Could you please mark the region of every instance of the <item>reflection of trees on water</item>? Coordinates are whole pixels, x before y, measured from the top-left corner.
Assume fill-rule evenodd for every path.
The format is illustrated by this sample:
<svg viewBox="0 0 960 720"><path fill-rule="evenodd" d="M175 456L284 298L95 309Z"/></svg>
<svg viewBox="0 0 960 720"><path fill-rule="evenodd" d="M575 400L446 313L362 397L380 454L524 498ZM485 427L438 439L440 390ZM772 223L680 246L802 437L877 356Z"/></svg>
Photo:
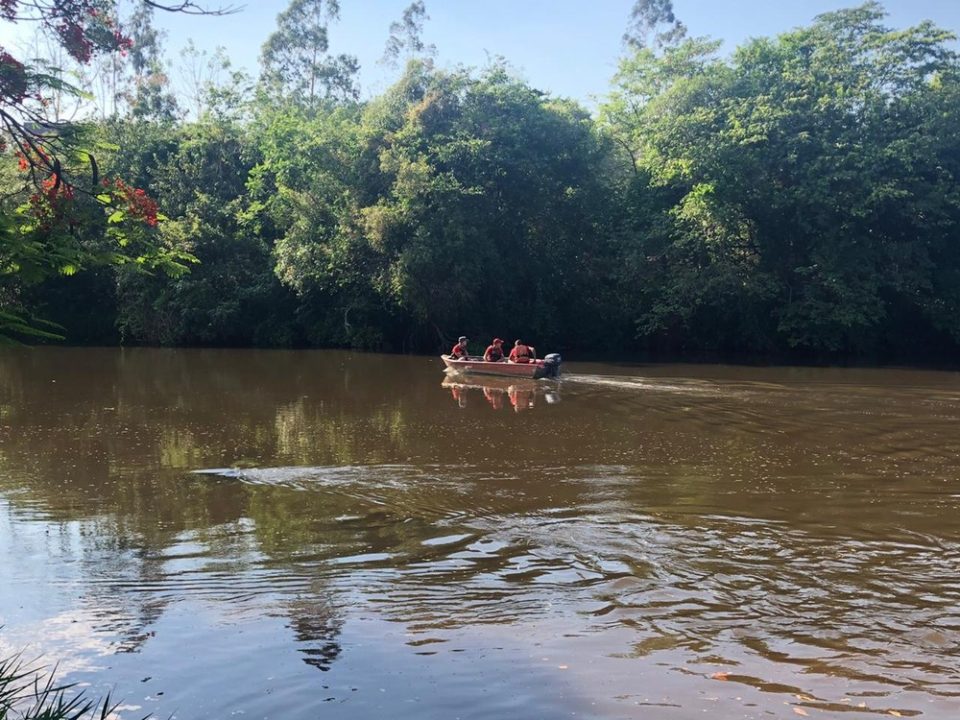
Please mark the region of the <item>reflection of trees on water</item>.
<svg viewBox="0 0 960 720"><path fill-rule="evenodd" d="M224 524L190 528L195 520L185 515L177 519L167 508L142 504L122 511L78 518L50 518L46 524L67 538L53 554L68 565L70 586L77 588L77 604L69 611L84 619L91 633L104 635L115 653L139 653L154 635L154 626L172 605L182 602L207 605L218 614L228 617L245 611L286 615L298 649L307 663L326 671L339 654L338 637L342 623L325 581L302 568L303 549L322 543L311 530L310 518L305 515L256 517L259 507L276 507L275 503L259 503L251 496L271 493L268 488L238 487L234 484L207 483L218 492L200 492L193 502L211 502L206 515L224 519L224 508L214 497L222 493L232 496L230 503L239 513ZM155 527L148 539L136 529L152 525L147 519L165 510L162 530ZM283 579L279 591L272 580Z"/></svg>
<svg viewBox="0 0 960 720"><path fill-rule="evenodd" d="M196 546L186 565L200 579L209 570L239 576L257 568L259 551L278 552L277 565L313 541L308 517L257 515L266 506L255 499L270 490L184 476L183 471L233 462L236 457L253 462L281 456L293 463L319 451L347 462L356 457L356 436L343 432L346 405L361 401L348 387L329 379L325 384L344 392L335 404L321 400L313 406L303 395L298 373L278 374L287 381L286 403L263 388L262 377L270 375L269 356L233 372L212 366L203 353L185 359L176 353L75 352L57 351L5 355L0 360L0 407L3 418L0 490L17 490L11 502L42 508L49 521L63 529L78 528L75 546L68 549L82 564L83 601L101 631L115 636L117 651L136 652L150 636L151 628L171 602L195 592L178 584L181 573L168 555L187 543ZM285 607L298 638L313 643L323 638L318 655L331 661L338 653L331 651L340 626L320 585ZM370 423L395 439L403 430L395 412L386 407L374 415ZM235 540L237 523L251 517L256 548L229 546ZM204 600L228 602L206 591ZM228 528L226 537L218 535L218 528ZM225 568L222 558L234 558Z"/></svg>
<svg viewBox="0 0 960 720"><path fill-rule="evenodd" d="M417 546L424 527L399 511L376 515L365 504L336 491L319 495L184 474L193 469L231 465L349 464L388 461L409 452L410 445L433 442L426 434L411 433L408 407L416 398L389 395L376 383L356 382L339 366L315 366L291 359L284 353L247 354L240 365L218 364L218 354L55 350L0 357L0 402L10 423L3 431L0 490L17 490L14 501L41 508L51 523L81 529L74 552L82 564L83 600L99 631L114 636L118 651L139 651L171 602L187 598L220 604L233 603L206 580L216 576L256 578L264 570L287 577L316 574L325 561L373 547ZM308 662L326 669L339 653L336 638L342 625L325 579L295 584L296 601L279 601ZM250 546L236 544L246 522L255 541ZM357 512L360 505L361 522L333 519ZM273 593L267 580L251 592ZM376 374L377 361L363 375Z"/></svg>
<svg viewBox="0 0 960 720"><path fill-rule="evenodd" d="M341 653L342 649L338 639L342 629L343 621L338 612L331 604L321 598L298 598L286 604L286 609L291 618L289 627L293 630L296 640L300 643L299 652L304 655L304 662L323 671L328 671Z"/></svg>

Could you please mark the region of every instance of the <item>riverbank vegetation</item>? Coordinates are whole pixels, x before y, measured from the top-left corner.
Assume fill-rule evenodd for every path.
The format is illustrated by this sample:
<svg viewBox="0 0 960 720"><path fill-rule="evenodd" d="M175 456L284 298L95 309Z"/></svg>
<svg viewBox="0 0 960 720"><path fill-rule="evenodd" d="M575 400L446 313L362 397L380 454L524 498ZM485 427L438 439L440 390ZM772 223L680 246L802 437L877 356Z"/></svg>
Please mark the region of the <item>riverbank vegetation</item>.
<svg viewBox="0 0 960 720"><path fill-rule="evenodd" d="M116 706L112 706L108 697L102 701L93 699L82 692L77 692L73 684L57 684L54 673L35 667L30 667L17 657L0 660L0 720L104 720L113 717Z"/></svg>
<svg viewBox="0 0 960 720"><path fill-rule="evenodd" d="M70 343L354 348L434 353L460 334L529 338L541 347L597 353L658 353L662 357L725 355L838 360L939 360L960 350L960 73L953 35L930 24L889 29L876 2L825 14L779 37L753 39L724 56L715 40L688 37L667 2L637 1L610 93L595 111L529 86L500 60L482 69L445 69L420 38L427 8L415 1L392 28L387 59L407 62L393 85L377 97L359 100L355 58L330 52L338 6L329 0L293 0L264 47L258 79L233 70L226 58L187 52L195 83L177 97L167 81L167 62L147 4L128 20L129 58L106 54L82 66L100 91L94 119L82 124L84 153L73 153L76 174L51 190L61 174L8 142L0 232L0 290L9 338L52 330L28 319L55 321ZM62 188L102 181L110 192L64 198ZM13 58L0 60L7 106L18 77ZM64 87L49 80L45 97L68 101Z"/></svg>

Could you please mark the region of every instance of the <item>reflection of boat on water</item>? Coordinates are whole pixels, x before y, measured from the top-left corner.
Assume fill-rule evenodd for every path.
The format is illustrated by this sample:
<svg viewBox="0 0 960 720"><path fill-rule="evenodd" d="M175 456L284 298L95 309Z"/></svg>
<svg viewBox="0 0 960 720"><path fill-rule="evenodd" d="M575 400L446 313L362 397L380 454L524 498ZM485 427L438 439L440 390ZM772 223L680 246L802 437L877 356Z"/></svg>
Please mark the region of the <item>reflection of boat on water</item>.
<svg viewBox="0 0 960 720"><path fill-rule="evenodd" d="M554 353L546 355L543 359L525 363L516 363L507 361L489 362L479 359L455 359L448 355L441 355L448 373L500 376L519 378L537 379L552 378L556 379L560 377L561 355Z"/></svg>
<svg viewBox="0 0 960 720"><path fill-rule="evenodd" d="M511 378L487 376L479 377L468 377L452 374L445 377L441 386L448 389L460 407L466 407L469 394L482 395L488 404L495 409L501 409L507 402L517 412L533 408L541 397L548 404L556 404L560 399L558 383L545 383L525 378Z"/></svg>

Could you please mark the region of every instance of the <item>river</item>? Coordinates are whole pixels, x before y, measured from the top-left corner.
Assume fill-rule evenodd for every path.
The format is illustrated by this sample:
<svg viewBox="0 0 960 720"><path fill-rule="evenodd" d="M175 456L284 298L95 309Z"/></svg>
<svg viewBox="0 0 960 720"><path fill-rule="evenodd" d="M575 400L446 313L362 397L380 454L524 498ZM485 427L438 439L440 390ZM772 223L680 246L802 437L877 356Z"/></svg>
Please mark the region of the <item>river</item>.
<svg viewBox="0 0 960 720"><path fill-rule="evenodd" d="M330 352L36 348L0 353L0 658L15 653L59 666L58 677L121 701L120 717L231 718L626 718L917 717L954 720L960 713L960 374L928 371L568 363L562 383L450 382L436 358Z"/></svg>

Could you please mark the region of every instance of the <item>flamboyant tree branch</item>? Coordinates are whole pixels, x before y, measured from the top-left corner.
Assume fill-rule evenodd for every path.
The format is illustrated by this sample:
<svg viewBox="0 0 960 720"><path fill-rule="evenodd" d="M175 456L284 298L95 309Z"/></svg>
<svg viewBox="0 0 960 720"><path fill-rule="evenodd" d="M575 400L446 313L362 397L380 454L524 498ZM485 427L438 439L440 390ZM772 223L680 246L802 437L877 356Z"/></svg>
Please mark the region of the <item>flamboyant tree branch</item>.
<svg viewBox="0 0 960 720"><path fill-rule="evenodd" d="M221 16L235 13L243 9L243 5L236 6L232 5L228 5L215 8L205 6L188 0L173 3L161 2L157 0L141 0L144 4L159 10L194 15L206 15Z"/></svg>
<svg viewBox="0 0 960 720"><path fill-rule="evenodd" d="M44 112L49 92L60 89L80 95L80 91L50 77L36 61L19 60L0 45L0 152L7 145L17 152L22 166L29 166L29 180L34 184L52 176L56 183L70 181L63 175L68 173L56 156L73 150L71 124L49 119ZM116 3L103 3L96 0L0 0L0 20L11 23L30 22L42 25L73 59L87 65L95 56L116 53L125 55L132 45L116 14ZM221 16L237 12L241 5L213 5L203 0L139 0L145 6L170 13Z"/></svg>

